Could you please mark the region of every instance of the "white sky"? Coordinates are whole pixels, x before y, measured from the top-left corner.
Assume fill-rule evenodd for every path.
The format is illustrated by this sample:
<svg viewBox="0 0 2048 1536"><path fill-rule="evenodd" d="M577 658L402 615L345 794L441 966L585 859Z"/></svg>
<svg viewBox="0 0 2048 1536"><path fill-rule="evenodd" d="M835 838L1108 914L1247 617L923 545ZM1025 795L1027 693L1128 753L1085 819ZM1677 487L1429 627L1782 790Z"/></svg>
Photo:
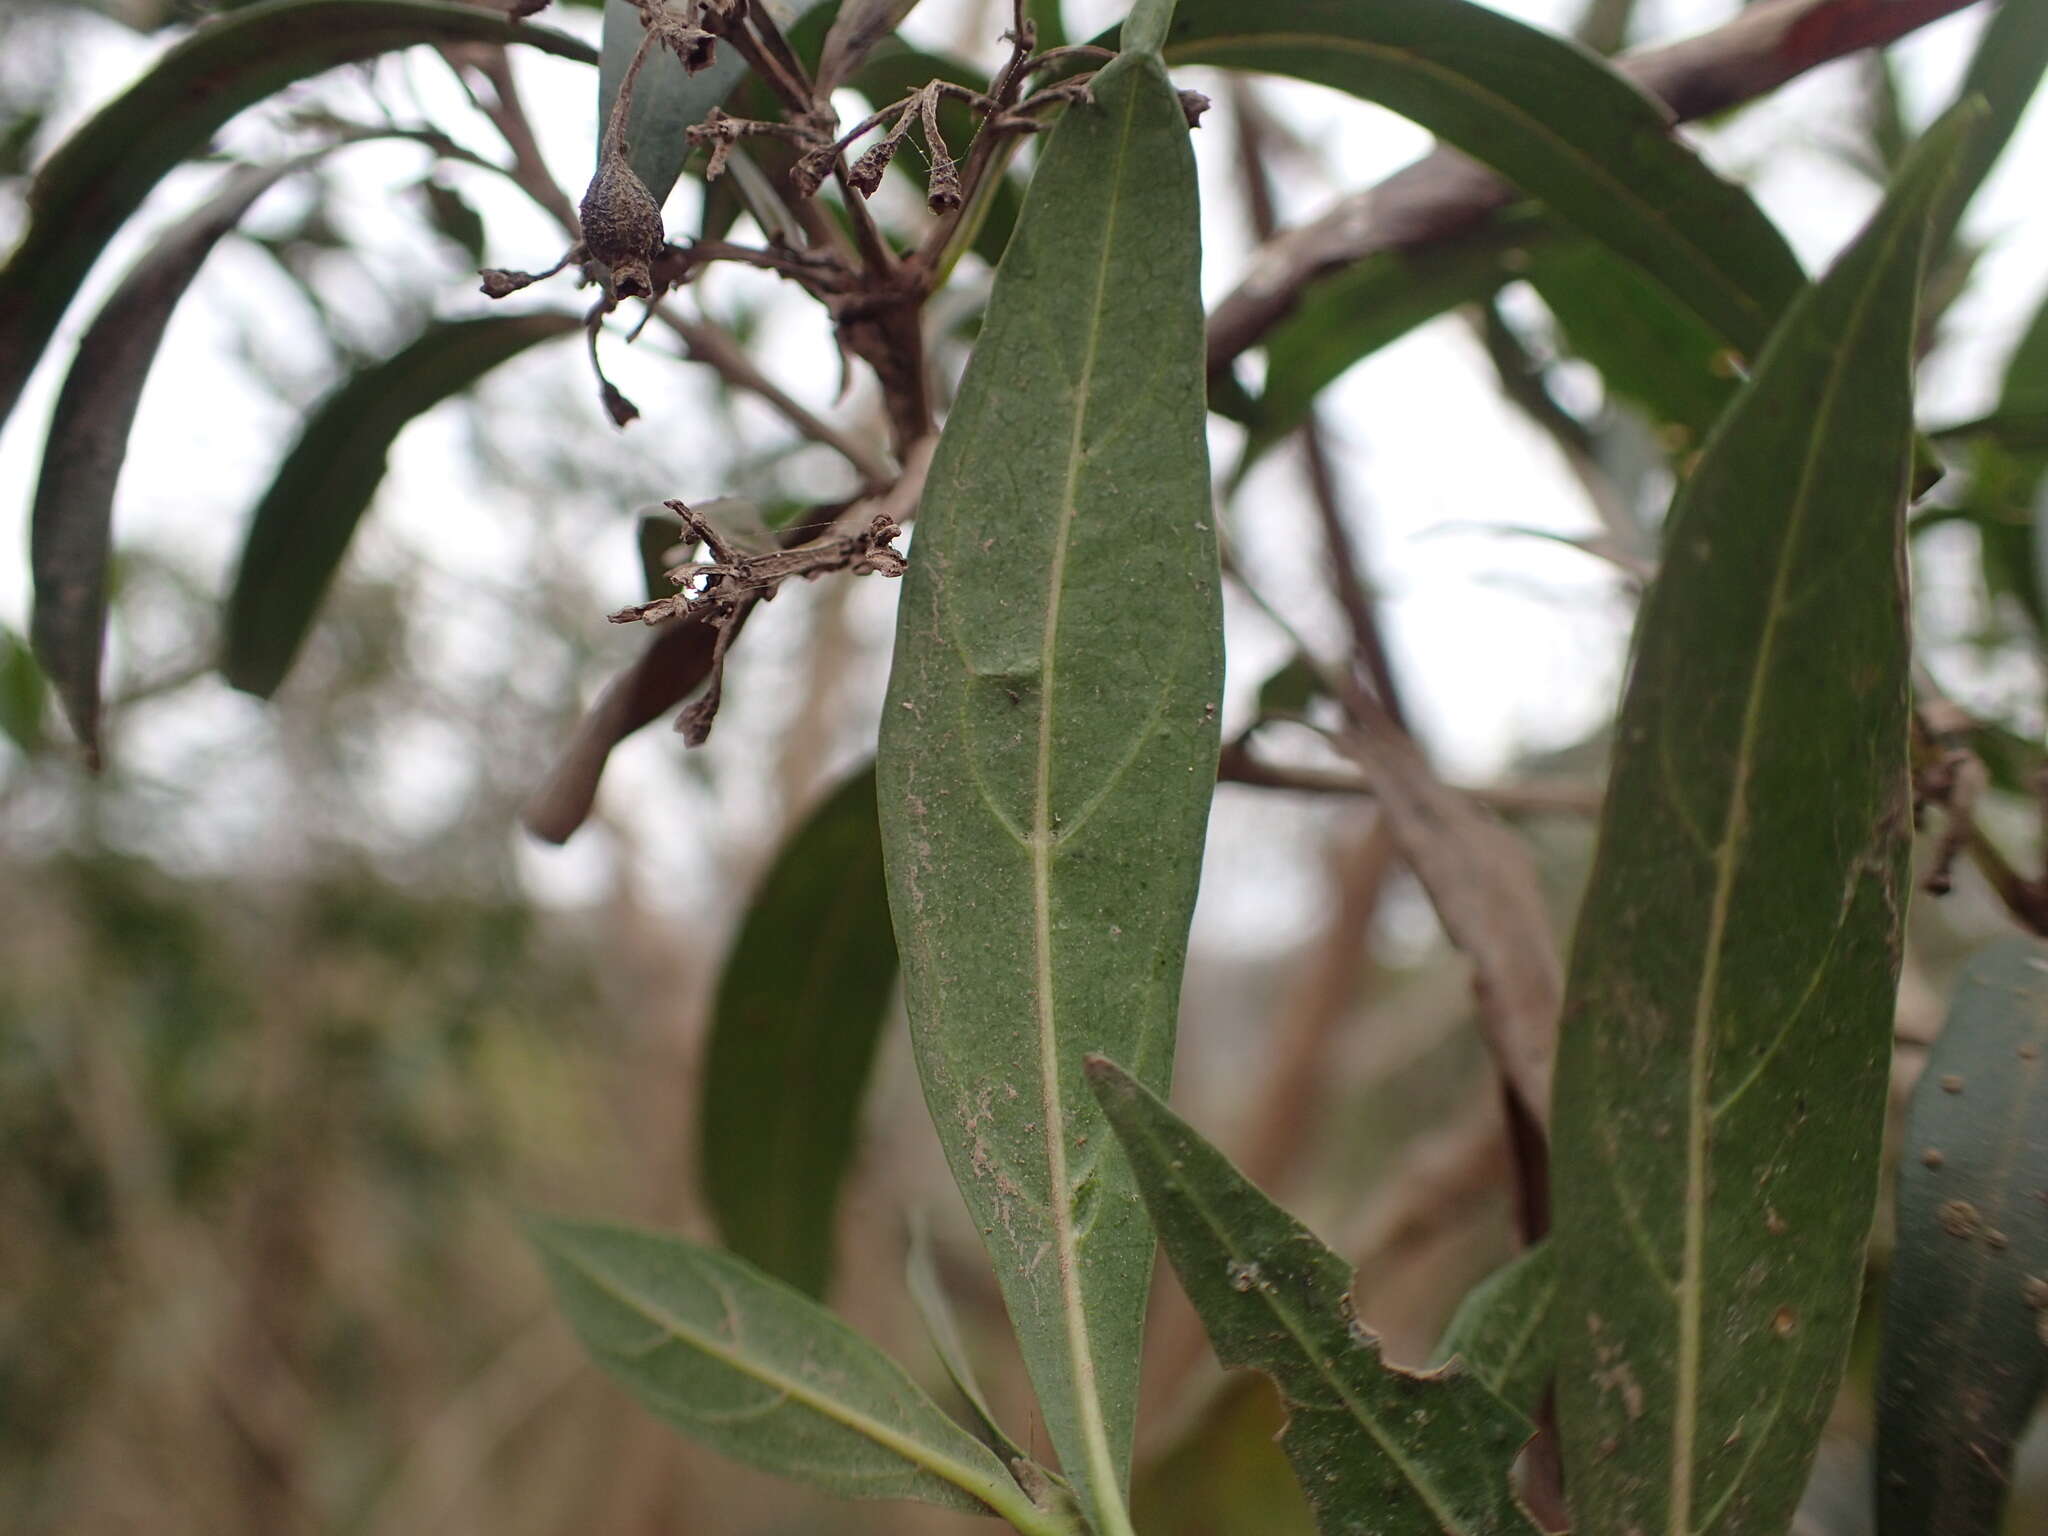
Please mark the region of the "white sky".
<svg viewBox="0 0 2048 1536"><path fill-rule="evenodd" d="M1631 613L1611 570L1551 542L1462 531L1483 523L1592 533L1592 513L1548 443L1498 396L1488 364L1458 317L1446 317L1369 359L1326 395L1324 415L1384 605L1397 665L1429 745L1451 774L1483 779L1518 750L1569 744L1611 709ZM174 323L139 416L117 510L119 537L165 549L224 590L247 515L326 372L297 296L262 255L229 241L216 254ZM2038 203L2048 122L2038 103L1968 221L1970 233L1996 241L1923 379L1924 417L1943 421L1988 407L2004 355L2048 283L2048 213ZM511 578L536 547L470 468L466 417L447 409L408 430L352 559L373 570L427 559L450 590ZM1715 164L1746 176L1810 267L1825 261L1873 204L1877 193L1830 154L1856 109L1853 65L1816 72L1703 141ZM574 344L544 348L489 381L484 399L560 400L594 450L623 454L647 493L702 499L727 491L728 445L708 430L703 381L612 342L607 366L648 417L618 438L600 421ZM399 246L388 206L422 169L418 150L368 145L335 158L342 224L369 249L363 271L331 275L389 308L389 294L415 288L444 316L486 309L462 274ZM1281 191L1288 223L1406 163L1428 145L1411 124L1332 92L1274 82L1266 99L1323 158L1327 174L1295 176ZM1254 475L1238 507L1241 557L1312 639L1337 650L1342 631L1317 582L1318 545L1290 454L1280 453ZM1322 877L1275 826L1317 814L1283 805L1252 812L1221 796L1212 854L1261 899L1229 919L1245 943L1286 932ZM720 272L698 297L715 316L761 305L765 366L819 410L832 411L837 368L817 312L770 277ZM213 684L181 692L120 734L119 756L165 776L269 730L263 707ZM47 361L0 439L0 623L26 628L26 513L59 370ZM654 843L688 844L704 800L677 775L678 739L657 727L616 754L605 803L630 805ZM522 49L516 62L549 159L564 184L580 188L595 141L593 73ZM585 558L607 606L636 599L639 580L625 507L549 505L556 540ZM373 88L395 104L412 98L484 153L498 148L429 53L321 85L326 100ZM428 831L465 784L428 722L396 744L386 806L394 823ZM74 122L143 69L162 42L74 17L66 34L78 90L59 115ZM1248 248L1218 118L1197 138L1205 201L1205 288L1213 299L1234 285ZM271 760L185 834L183 856L201 865L231 860L290 789L286 769ZM1946 104L1981 21L1968 13L1928 28L1896 50L1917 122ZM548 222L484 174L450 177L488 216L493 264L531 268L553 259L559 239ZM215 171L176 172L94 274L50 354L59 361L143 240L199 197ZM612 851L595 831L559 851L525 847L521 864L538 894L572 902L602 886ZM737 782L788 706L745 694L742 672L714 743L713 784ZM505 638L456 604L433 638L438 663L502 687L488 662ZM1231 700L1238 711L1285 648L1268 624L1233 607ZM812 596L792 593L746 633L752 667L788 666ZM1662 39L1709 26L1733 12L1732 0L1643 0L1636 36ZM888 582L861 581L850 596L848 621L864 656L885 653L895 591ZM966 0L923 0L911 33L957 48ZM286 371L284 398L236 353L253 316L266 326L266 358ZM223 142L254 158L285 142L259 116L244 114ZM1569 26L1577 0L1506 0L1496 8L1549 27ZM116 633L115 669L147 668L148 623L138 618ZM1070 30L1084 36L1123 8L1112 0L1069 0ZM268 197L253 222L276 229L301 195L287 185ZM773 416L746 408L748 447L783 435ZM672 232L692 227L687 183L667 209ZM558 10L547 21L594 36L594 15ZM614 631L605 641L623 662L642 643L638 631ZM855 688L856 712L880 697L878 668ZM1957 582L1953 543L1948 568L1921 571L1929 589ZM0 245L19 231L20 209L0 206ZM1217 426L1218 462L1228 463L1234 429ZM360 338L371 350L403 340L403 331ZM1188 84L1221 95L1204 71L1186 71ZM858 752L857 725L838 755Z"/></svg>

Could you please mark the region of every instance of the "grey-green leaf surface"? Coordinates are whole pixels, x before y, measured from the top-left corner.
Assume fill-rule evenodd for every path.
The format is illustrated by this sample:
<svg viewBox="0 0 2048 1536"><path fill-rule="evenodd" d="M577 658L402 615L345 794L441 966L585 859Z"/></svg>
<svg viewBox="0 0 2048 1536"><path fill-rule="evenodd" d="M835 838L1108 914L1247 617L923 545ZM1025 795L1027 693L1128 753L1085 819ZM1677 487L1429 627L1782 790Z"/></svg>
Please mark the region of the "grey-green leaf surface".
<svg viewBox="0 0 2048 1536"><path fill-rule="evenodd" d="M713 63L692 75L671 50L660 46L651 51L636 82L625 129L628 162L659 204L668 198L692 149L684 134L723 102L748 72L744 59L727 44L719 43ZM644 36L639 9L629 0L604 0L596 122L600 139L628 68ZM762 0L768 13L785 31L819 0Z"/></svg>
<svg viewBox="0 0 2048 1536"><path fill-rule="evenodd" d="M718 983L700 1090L700 1171L704 1192L728 1247L772 1275L812 1295L824 1295L832 1270L834 1228L841 1182L852 1158L874 1050L894 992L898 966L888 909L872 767L864 767L834 789L787 840L748 907Z"/></svg>
<svg viewBox="0 0 2048 1536"><path fill-rule="evenodd" d="M40 169L29 193L30 226L0 274L0 424L4 424L67 306L108 241L173 165L207 148L215 132L240 110L299 80L343 64L419 43L518 42L585 63L596 59L586 44L540 25L511 23L494 11L436 0L273 0L206 23L162 56L145 76L75 132Z"/></svg>
<svg viewBox="0 0 2048 1536"><path fill-rule="evenodd" d="M1948 120L1916 151L1879 213L1822 280L1797 300L1679 493L1666 527L1664 564L1640 615L1593 875L1581 912L1563 1020L1553 1124L1559 1416L1567 1485L1581 1529L1700 1536L1784 1531L1844 1366L1876 1188L1910 831L1907 755L1908 658L1902 540L1912 436L1911 357L1930 212L1969 120Z"/></svg>
<svg viewBox="0 0 2048 1536"><path fill-rule="evenodd" d="M355 373L315 408L254 513L226 611L223 672L233 686L265 698L275 691L289 670L336 570L385 473L389 450L406 424L527 347L581 329L575 318L553 313L528 313L435 323L393 356Z"/></svg>
<svg viewBox="0 0 2048 1536"><path fill-rule="evenodd" d="M891 897L918 1068L947 1156L993 1259L1055 1449L1105 1536L1128 1530L1120 1508L1136 1402L1139 1341L1155 1245L1134 1187L1081 1074L1086 1051L1114 1051L1158 1087L1168 1082L1180 978L1216 764L1222 659L1218 559L1207 477L1196 189L1185 115L1157 58L1126 54L1098 75L1092 103L1068 109L1050 137L994 284L983 329L931 468L905 583L879 755L881 809Z"/></svg>
<svg viewBox="0 0 2048 1536"><path fill-rule="evenodd" d="M1032 1507L993 1455L940 1409L897 1364L815 1302L729 1254L661 1234L605 1224L546 1219L529 1224L563 1310L592 1357L655 1415L712 1448L756 1467L848 1497L914 1500L967 1511L1001 1513L1021 1530L1051 1533L1060 1529Z"/></svg>
<svg viewBox="0 0 2048 1536"><path fill-rule="evenodd" d="M1386 1364L1374 1335L1352 1314L1352 1267L1269 1199L1144 1085L1107 1059L1088 1063L1090 1080L1131 1163L1171 1263L1225 1367L1251 1367L1273 1377L1289 1413L1281 1441L1324 1536L1439 1536L1443 1533L1534 1533L1538 1528L1511 1493L1510 1467L1532 1426L1477 1377L1455 1366L1417 1375Z"/></svg>
<svg viewBox="0 0 2048 1536"><path fill-rule="evenodd" d="M1881 1536L1984 1536L1998 1532L2011 1480L2013 1450L2048 1380L2048 1203L2048 1057L2048 944L2012 937L1973 956L1957 981L1948 1018L1915 1089L1899 1160L1896 1241L1888 1280L1877 1391L1878 1524Z"/></svg>
<svg viewBox="0 0 2048 1536"><path fill-rule="evenodd" d="M231 173L215 195L158 239L121 282L81 339L52 415L31 516L31 562L35 595L31 638L89 763L98 766L101 669L104 647L113 501L137 405L171 314L219 239L235 227L256 199L305 160L263 168L243 167Z"/></svg>
<svg viewBox="0 0 2048 1536"><path fill-rule="evenodd" d="M894 32L897 26L916 4L918 0L842 0L824 41L814 79L814 87L824 94L846 82L872 49Z"/></svg>
<svg viewBox="0 0 2048 1536"><path fill-rule="evenodd" d="M1529 1249L1482 1281L1463 1300L1440 1341L1434 1361L1440 1364L1456 1357L1509 1405L1533 1419L1552 1376L1555 1364L1550 1323L1557 1290L1557 1272L1553 1248L1545 1242Z"/></svg>
<svg viewBox="0 0 2048 1536"><path fill-rule="evenodd" d="M1782 236L1743 189L1718 177L1671 132L1666 111L1585 49L1466 0L1281 0L1251 8L1234 0L1180 0L1165 47L1168 62L1274 72L1343 90L1396 110L1495 170L1583 232L1635 263L1749 357L1802 283L1802 272Z"/></svg>
<svg viewBox="0 0 2048 1536"><path fill-rule="evenodd" d="M973 1413L983 1443L1010 1464L1027 1455L1006 1432L991 1407L979 1379L938 1268L928 1222L921 1208L911 1211L905 1262L905 1286L933 1347L948 1376Z"/></svg>

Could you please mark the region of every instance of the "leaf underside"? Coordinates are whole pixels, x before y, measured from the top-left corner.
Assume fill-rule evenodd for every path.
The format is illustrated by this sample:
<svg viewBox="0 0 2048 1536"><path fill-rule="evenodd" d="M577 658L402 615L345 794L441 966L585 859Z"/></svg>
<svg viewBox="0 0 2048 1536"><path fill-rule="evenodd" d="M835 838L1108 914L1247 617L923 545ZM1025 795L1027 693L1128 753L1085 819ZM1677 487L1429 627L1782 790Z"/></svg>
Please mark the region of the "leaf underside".
<svg viewBox="0 0 2048 1536"><path fill-rule="evenodd" d="M1217 546L1209 515L1195 179L1183 108L1156 58L1126 55L1097 76L1093 103L1068 109L1050 138L997 277L983 329L930 472L904 593L879 753L880 800L892 906L920 1075L945 1151L993 1260L1054 1447L1091 1509L1118 1500L1136 1403L1138 1344L1155 1244L1132 1182L1081 1076L1086 1051L1113 1050L1161 1087L1169 1076L1177 997L1215 767L1222 660Z"/></svg>
<svg viewBox="0 0 2048 1536"><path fill-rule="evenodd" d="M1534 1418L1554 1372L1553 1331L1550 1325L1558 1289L1555 1250L1548 1244L1538 1244L1492 1274L1469 1293L1448 1325L1435 1357L1439 1364L1455 1356L1511 1406Z"/></svg>
<svg viewBox="0 0 2048 1536"><path fill-rule="evenodd" d="M1417 1375L1385 1364L1377 1340L1352 1314L1352 1267L1253 1186L1220 1153L1129 1074L1099 1057L1089 1064L1089 1076L1132 1163L1165 1249L1224 1366L1257 1368L1276 1381L1288 1414L1281 1441L1324 1536L1489 1536L1538 1530L1510 1489L1510 1464L1531 1431L1526 1419L1460 1366Z"/></svg>
<svg viewBox="0 0 2048 1536"><path fill-rule="evenodd" d="M592 1356L654 1414L720 1452L765 1470L847 1497L916 1500L973 1512L989 1512L963 1485L1015 1500L1015 1487L992 1454L941 1411L894 1362L814 1302L725 1253L662 1235L618 1226L549 1219L529 1224L563 1310Z"/></svg>
<svg viewBox="0 0 2048 1536"><path fill-rule="evenodd" d="M1667 526L1662 573L1643 604L1592 881L1581 913L1564 1016L1555 1109L1558 1401L1566 1480L1578 1522L1585 1530L1778 1535L1789 1520L1844 1364L1875 1193L1910 824L1906 761L1908 663L1902 541L1912 430L1910 367L1929 210L1968 122L1956 120L1929 137L1868 229L1789 313L1678 496Z"/></svg>

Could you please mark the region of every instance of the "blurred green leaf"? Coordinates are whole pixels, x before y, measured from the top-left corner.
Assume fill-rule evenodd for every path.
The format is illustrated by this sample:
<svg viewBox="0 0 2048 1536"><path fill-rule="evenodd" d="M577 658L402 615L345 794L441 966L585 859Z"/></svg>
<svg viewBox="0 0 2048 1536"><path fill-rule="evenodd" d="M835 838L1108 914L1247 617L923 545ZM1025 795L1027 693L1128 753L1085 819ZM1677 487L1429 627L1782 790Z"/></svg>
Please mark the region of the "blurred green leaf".
<svg viewBox="0 0 2048 1536"><path fill-rule="evenodd" d="M1243 1371L1227 1377L1183 1436L1140 1468L1133 1493L1133 1520L1142 1536L1314 1536L1316 1521L1277 1439L1286 1424L1286 1411L1269 1378Z"/></svg>
<svg viewBox="0 0 2048 1536"><path fill-rule="evenodd" d="M918 0L842 0L824 41L814 79L818 91L828 92L845 83L865 58L892 33L914 7Z"/></svg>
<svg viewBox="0 0 2048 1536"><path fill-rule="evenodd" d="M436 231L465 253L472 264L482 264L486 233L483 218L459 191L434 177L429 177L416 184L416 190Z"/></svg>
<svg viewBox="0 0 2048 1536"><path fill-rule="evenodd" d="M1533 1419L1555 1371L1554 1344L1551 1320L1557 1289L1557 1268L1552 1247L1540 1243L1495 1272L1466 1295L1439 1344L1434 1361L1439 1366L1456 1356L1511 1407Z"/></svg>
<svg viewBox="0 0 2048 1536"><path fill-rule="evenodd" d="M943 1413L898 1365L816 1303L733 1256L661 1234L608 1225L547 1219L529 1226L563 1310L592 1356L656 1416L733 1459L848 1497L915 1500L974 1513L1000 1512L1021 1530L1053 1534L1062 1528L1031 1506L994 1456Z"/></svg>
<svg viewBox="0 0 2048 1536"><path fill-rule="evenodd" d="M667 200L691 151L685 136L687 128L702 122L747 75L747 63L729 44L719 43L712 63L692 75L672 51L657 45L643 64L628 111L625 135L628 162L659 205ZM596 126L600 142L627 70L645 35L640 12L632 0L604 0ZM769 15L786 31L820 0L760 0Z"/></svg>
<svg viewBox="0 0 2048 1536"><path fill-rule="evenodd" d="M146 75L82 126L46 161L29 192L30 226L0 275L0 424L5 421L74 294L110 239L171 168L207 147L214 133L236 113L295 82L333 67L419 43L519 42L580 62L596 61L584 43L542 26L510 23L498 12L435 0L271 0L204 25L160 57Z"/></svg>
<svg viewBox="0 0 2048 1536"><path fill-rule="evenodd" d="M1008 1465L1027 1457L999 1422L981 1385L937 1267L928 1225L921 1208L911 1211L905 1266L906 1289L947 1375L972 1411L984 1443Z"/></svg>
<svg viewBox="0 0 2048 1536"><path fill-rule="evenodd" d="M434 323L398 353L351 376L314 409L254 513L226 611L223 671L231 685L264 698L273 693L289 671L327 589L384 475L391 446L408 423L531 345L581 330L576 318L552 313L529 313Z"/></svg>
<svg viewBox="0 0 2048 1536"><path fill-rule="evenodd" d="M1911 824L1906 764L1908 671L1902 518L1912 454L1912 354L1930 215L1974 116L1959 112L1921 142L1871 225L1790 311L1673 504L1664 562L1639 619L1592 882L1579 917L1555 1092L1558 1405L1567 1488L1581 1529L1778 1533L1789 1522L1844 1365L1876 1190Z"/></svg>
<svg viewBox="0 0 2048 1536"><path fill-rule="evenodd" d="M918 1065L952 1170L986 1239L1059 1462L1108 1536L1128 1529L1120 1507L1135 1409L1139 1344L1154 1243L1130 1177L1081 1078L1084 1053L1116 1050L1162 1087L1170 1070L1177 995L1215 771L1222 662L1218 558L1207 475L1195 173L1183 108L1157 57L1127 54L1097 75L1094 104L1064 114L1043 152L923 496L915 557L905 581L878 763L890 891Z"/></svg>
<svg viewBox="0 0 2048 1536"><path fill-rule="evenodd" d="M1088 1077L1136 1171L1138 1184L1176 1273L1225 1367L1252 1367L1272 1377L1289 1412L1281 1440L1321 1530L1331 1536L1370 1531L1376 1536L1443 1536L1447 1533L1535 1533L1538 1529L1510 1491L1509 1468L1532 1428L1480 1380L1453 1367L1419 1376L1388 1365L1351 1306L1352 1267L1266 1197L1152 1092L1112 1062L1097 1056L1088 1062Z"/></svg>
<svg viewBox="0 0 2048 1536"><path fill-rule="evenodd" d="M1896 1241L1888 1279L1877 1393L1878 1520L1881 1536L1961 1536L1998 1531L2011 1480L2013 1450L2048 1380L2048 1216L2041 1193L2048 1185L2048 946L2030 937L2004 940L1974 956L1958 977L1947 1022L1929 1055L1912 1100L1899 1162Z"/></svg>
<svg viewBox="0 0 2048 1536"><path fill-rule="evenodd" d="M1180 0L1166 47L1168 62L1274 72L1343 90L1398 111L1494 169L1583 232L1638 265L1739 351L1752 357L1800 285L1803 274L1782 236L1743 189L1718 177L1670 131L1664 110L1586 50L1467 0L1275 0L1250 12L1237 0Z"/></svg>
<svg viewBox="0 0 2048 1536"><path fill-rule="evenodd" d="M1570 352L1597 368L1608 392L1640 407L1662 429L1666 449L1680 450L1700 445L1736 391L1738 378L1724 342L1696 314L1678 304L1640 272L1608 250L1584 241L1557 241L1531 251L1527 277L1559 324Z"/></svg>
<svg viewBox="0 0 2048 1536"><path fill-rule="evenodd" d="M1959 103L1980 97L1988 109L1986 120L1961 153L1956 172L1935 211L1933 249L1938 256L1950 242L1965 210L2008 144L2048 68L2048 7L2037 0L2003 0L1989 17L1957 93Z"/></svg>
<svg viewBox="0 0 2048 1536"><path fill-rule="evenodd" d="M894 991L898 967L887 903L873 769L857 771L817 806L784 845L754 896L725 962L715 999L700 1096L701 1172L706 1199L731 1250L808 1295L823 1296L830 1278L839 1187L852 1157L873 1054Z"/></svg>
<svg viewBox="0 0 2048 1536"><path fill-rule="evenodd" d="M1305 713L1312 701L1324 693L1324 683L1317 666L1307 657L1297 651L1290 659L1265 679L1258 694L1258 708L1261 715Z"/></svg>
<svg viewBox="0 0 2048 1536"><path fill-rule="evenodd" d="M39 751L45 741L45 679L27 642L9 628L0 625L0 734L4 734L29 756Z"/></svg>
<svg viewBox="0 0 2048 1536"><path fill-rule="evenodd" d="M1418 256L1398 251L1378 253L1303 291L1299 307L1264 338L1267 365L1264 390L1248 411L1234 411L1223 398L1211 403L1226 414L1242 416L1251 428L1245 459L1247 465L1302 425L1320 391L1366 357L1435 317L1463 304L1484 300L1524 270L1528 253L1555 238L1550 223L1531 208L1519 208L1492 220L1470 235L1436 245Z"/></svg>
<svg viewBox="0 0 2048 1536"><path fill-rule="evenodd" d="M278 180L310 162L311 155L266 168L244 167L231 172L213 197L161 236L121 281L81 340L52 415L32 511L31 558L35 595L31 632L35 647L90 764L98 766L101 671L105 638L113 501L139 399L172 313L215 245Z"/></svg>

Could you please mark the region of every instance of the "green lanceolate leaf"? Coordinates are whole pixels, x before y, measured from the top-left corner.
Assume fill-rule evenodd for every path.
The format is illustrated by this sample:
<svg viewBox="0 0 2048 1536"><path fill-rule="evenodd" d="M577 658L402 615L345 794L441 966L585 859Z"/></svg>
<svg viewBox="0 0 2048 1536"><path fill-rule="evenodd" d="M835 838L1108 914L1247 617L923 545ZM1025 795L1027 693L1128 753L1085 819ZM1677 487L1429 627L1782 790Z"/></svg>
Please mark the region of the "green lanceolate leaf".
<svg viewBox="0 0 2048 1536"><path fill-rule="evenodd" d="M2048 944L2031 939L2008 939L1974 956L1957 983L1949 1017L1915 1090L1899 1161L1897 1238L1888 1283L1878 1384L1877 1498L1881 1536L1975 1536L2000 1530L2014 1447L2048 1381L2048 1172Z"/></svg>
<svg viewBox="0 0 2048 1536"><path fill-rule="evenodd" d="M159 239L116 289L81 340L52 415L32 512L31 559L35 588L32 640L90 763L100 759L99 714L114 496L139 398L172 313L211 251L269 188L317 154L265 168L243 167L232 173L214 196Z"/></svg>
<svg viewBox="0 0 2048 1536"><path fill-rule="evenodd" d="M1385 1364L1376 1338L1355 1319L1350 1302L1353 1268L1270 1200L1147 1088L1110 1061L1094 1058L1088 1075L1131 1162L1169 1258L1225 1367L1252 1367L1274 1378L1289 1412L1281 1442L1325 1536L1436 1536L1440 1533L1533 1533L1538 1529L1513 1496L1509 1481L1512 1460L1531 1432L1529 1422L1478 1379L1455 1367L1418 1375Z"/></svg>
<svg viewBox="0 0 2048 1536"><path fill-rule="evenodd" d="M561 1307L592 1356L654 1414L714 1449L756 1467L848 1497L915 1500L963 1510L1000 1514L1020 1530L1054 1536L1063 1528L1032 1506L992 1454L948 1417L894 1362L814 1302L730 1255L663 1235L616 1226L549 1219L533 1222L529 1231L546 1264Z"/></svg>
<svg viewBox="0 0 2048 1536"><path fill-rule="evenodd" d="M872 1057L896 982L897 960L887 904L872 769L863 769L838 786L789 838L750 904L719 981L701 1087L701 1174L705 1193L728 1247L767 1272L812 1295L824 1294L832 1269L834 1223L841 1180L851 1160Z"/></svg>
<svg viewBox="0 0 2048 1536"><path fill-rule="evenodd" d="M1533 1418L1554 1373L1553 1334L1550 1326L1557 1288L1557 1272L1553 1248L1540 1243L1488 1277L1467 1295L1446 1330L1435 1355L1438 1364L1457 1357L1495 1393L1517 1410Z"/></svg>
<svg viewBox="0 0 2048 1536"><path fill-rule="evenodd" d="M573 317L538 313L436 323L398 353L352 376L315 408L255 511L227 608L222 669L231 685L265 698L275 691L289 670L332 578L384 475L390 447L406 424L525 348L581 329Z"/></svg>
<svg viewBox="0 0 2048 1536"><path fill-rule="evenodd" d="M722 103L747 73L746 61L728 44L718 44L713 62L693 75L669 48L656 46L642 66L628 110L625 132L628 162L659 205L668 198L692 149L684 134ZM640 46L644 32L639 8L629 0L605 0L601 41L597 120L600 140L630 63ZM785 31L819 0L764 0L768 13Z"/></svg>
<svg viewBox="0 0 2048 1536"><path fill-rule="evenodd" d="M1580 1529L1701 1536L1785 1530L1843 1368L1875 1195L1910 828L1907 764L1908 653L1901 544L1911 445L1911 358L1929 215L1969 121L1953 118L1918 149L1879 214L1827 275L1793 306L1674 502L1661 573L1642 607L1591 884L1581 912L1564 1013L1555 1100L1558 1404L1567 1485Z"/></svg>
<svg viewBox="0 0 2048 1536"><path fill-rule="evenodd" d="M1584 233L1635 263L1745 355L1753 355L1803 276L1783 238L1744 190L1718 177L1671 133L1664 110L1584 49L1466 0L1281 0L1251 8L1236 0L1181 0L1166 43L1167 61L1280 73L1349 92L1400 112L1500 173Z"/></svg>
<svg viewBox="0 0 2048 1536"><path fill-rule="evenodd" d="M1138 1347L1154 1244L1133 1184L1081 1076L1086 1051L1116 1051L1152 1085L1168 1081L1179 984L1218 749L1216 712L1222 673L1218 559L1207 485L1195 178L1184 112L1157 58L1126 54L1096 77L1093 102L1069 109L1051 136L994 285L984 326L930 471L903 597L878 762L885 855L918 1068L948 1158L993 1259L1055 1449L1104 1536L1129 1530L1121 1505L1136 1399Z"/></svg>
<svg viewBox="0 0 2048 1536"><path fill-rule="evenodd" d="M1987 108L1986 120L1965 149L1935 216L1935 252L1949 242L1966 208L2008 144L2048 69L2048 8L2034 0L2002 0L1985 26L1958 92L1958 101L1980 98Z"/></svg>
<svg viewBox="0 0 2048 1536"><path fill-rule="evenodd" d="M30 226L0 275L0 423L4 423L64 311L107 242L172 166L206 148L215 132L236 113L292 83L333 67L418 43L521 42L570 59L594 63L595 55L581 42L542 26L511 23L494 11L435 0L272 0L207 23L161 57L149 73L80 128L42 167L29 193Z"/></svg>

